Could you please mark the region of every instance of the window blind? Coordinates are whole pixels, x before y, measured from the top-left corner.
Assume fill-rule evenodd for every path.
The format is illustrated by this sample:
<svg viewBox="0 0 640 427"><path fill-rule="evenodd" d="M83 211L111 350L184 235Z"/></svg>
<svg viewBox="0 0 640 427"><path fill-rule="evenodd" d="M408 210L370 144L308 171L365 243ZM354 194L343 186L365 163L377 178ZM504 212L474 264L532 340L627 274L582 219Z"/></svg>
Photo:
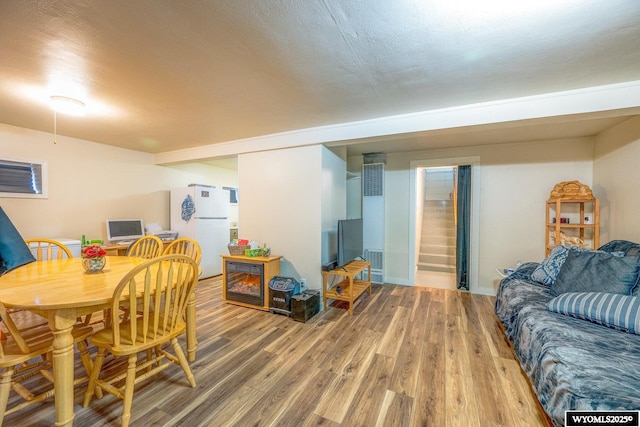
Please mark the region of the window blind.
<svg viewBox="0 0 640 427"><path fill-rule="evenodd" d="M16 161L0 160L0 192L10 193L31 194L42 194L42 165L37 163L21 162Z"/></svg>

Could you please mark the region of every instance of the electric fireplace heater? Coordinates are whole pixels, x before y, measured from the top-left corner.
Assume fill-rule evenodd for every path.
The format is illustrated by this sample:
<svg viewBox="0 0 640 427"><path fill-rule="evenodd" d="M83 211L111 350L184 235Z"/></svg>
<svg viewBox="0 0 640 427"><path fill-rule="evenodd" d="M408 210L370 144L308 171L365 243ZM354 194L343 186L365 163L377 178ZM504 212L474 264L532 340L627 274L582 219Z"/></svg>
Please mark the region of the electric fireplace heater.
<svg viewBox="0 0 640 427"><path fill-rule="evenodd" d="M226 260L226 299L230 301L234 301L259 307L264 306L264 285L264 265L260 264L237 261Z"/></svg>

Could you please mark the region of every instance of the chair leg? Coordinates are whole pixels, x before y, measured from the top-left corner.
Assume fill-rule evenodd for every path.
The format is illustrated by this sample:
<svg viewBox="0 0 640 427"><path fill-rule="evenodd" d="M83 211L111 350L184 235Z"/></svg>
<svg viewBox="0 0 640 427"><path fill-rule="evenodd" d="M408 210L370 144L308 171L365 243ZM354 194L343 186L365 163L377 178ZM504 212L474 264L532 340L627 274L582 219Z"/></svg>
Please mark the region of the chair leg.
<svg viewBox="0 0 640 427"><path fill-rule="evenodd" d="M135 383L137 357L136 353L129 355L128 361L127 374L125 382L124 398L122 419L121 423L122 427L128 427L131 417L131 413L132 401Z"/></svg>
<svg viewBox="0 0 640 427"><path fill-rule="evenodd" d="M106 348L99 348L95 359L92 367L88 386L85 395L83 403L83 407L87 407L93 396L95 392L96 384L103 362L106 352Z"/></svg>
<svg viewBox="0 0 640 427"><path fill-rule="evenodd" d="M150 348L146 350L146 357L147 361L151 361L153 358L153 350L154 349ZM149 372L153 369L153 365L149 365L146 371Z"/></svg>
<svg viewBox="0 0 640 427"><path fill-rule="evenodd" d="M192 373L187 360L183 351L177 339L178 338L172 338L171 342L173 346L175 355L176 355L185 374L192 388L196 387L195 379Z"/></svg>
<svg viewBox="0 0 640 427"><path fill-rule="evenodd" d="M86 372L88 376L91 374L92 368L92 364L90 355L88 350L88 346L86 340L82 340L77 343L78 350L80 355L81 361Z"/></svg>
<svg viewBox="0 0 640 427"><path fill-rule="evenodd" d="M5 368L0 377L0 427L3 423L4 417L7 407L9 397L11 390L11 381L14 371L14 367Z"/></svg>
<svg viewBox="0 0 640 427"><path fill-rule="evenodd" d="M88 350L88 344L86 340L82 340L77 343L78 350L80 354L81 361L86 373L89 378L93 369L93 364L91 360L91 357ZM93 392L99 399L103 397L102 389L97 385Z"/></svg>

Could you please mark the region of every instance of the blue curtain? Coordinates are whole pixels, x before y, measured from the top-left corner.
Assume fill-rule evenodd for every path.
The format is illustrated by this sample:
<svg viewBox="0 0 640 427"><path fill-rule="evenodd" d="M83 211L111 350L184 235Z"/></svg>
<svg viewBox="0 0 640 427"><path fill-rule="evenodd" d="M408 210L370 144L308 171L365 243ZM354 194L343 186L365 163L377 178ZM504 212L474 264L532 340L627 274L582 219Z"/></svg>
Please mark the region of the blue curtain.
<svg viewBox="0 0 640 427"><path fill-rule="evenodd" d="M463 290L469 290L469 270L470 236L470 221L471 199L471 165L462 165L458 167L457 180L457 215L456 238L456 278L457 288Z"/></svg>

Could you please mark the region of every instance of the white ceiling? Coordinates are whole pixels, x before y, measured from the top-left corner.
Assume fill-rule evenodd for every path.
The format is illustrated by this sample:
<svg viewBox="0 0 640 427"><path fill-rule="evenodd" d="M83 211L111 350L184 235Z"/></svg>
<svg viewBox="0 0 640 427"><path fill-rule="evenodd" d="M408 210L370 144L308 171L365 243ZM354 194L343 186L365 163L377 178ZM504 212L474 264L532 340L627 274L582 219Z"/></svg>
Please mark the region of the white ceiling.
<svg viewBox="0 0 640 427"><path fill-rule="evenodd" d="M548 0L526 1L502 0L333 0L97 1L97 0L0 1L0 123L53 132L53 115L48 105L50 95L72 96L87 103L86 117L58 116L57 130L59 134L152 153L158 153L302 129L465 105L640 80L640 0ZM349 152L412 150L434 147L593 135L628 117L629 111L604 117L576 116L550 123L526 122L409 134L352 145Z"/></svg>

